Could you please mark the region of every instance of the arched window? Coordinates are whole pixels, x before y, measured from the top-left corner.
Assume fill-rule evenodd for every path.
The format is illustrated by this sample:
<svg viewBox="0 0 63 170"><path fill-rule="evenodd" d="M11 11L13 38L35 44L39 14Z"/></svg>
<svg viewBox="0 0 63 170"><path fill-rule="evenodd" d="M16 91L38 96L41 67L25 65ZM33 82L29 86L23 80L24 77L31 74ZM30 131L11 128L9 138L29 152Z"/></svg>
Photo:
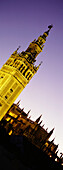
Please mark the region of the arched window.
<svg viewBox="0 0 63 170"><path fill-rule="evenodd" d="M20 72L22 72L24 70L25 66L21 69L20 68Z"/></svg>
<svg viewBox="0 0 63 170"><path fill-rule="evenodd" d="M16 61L14 66L16 67L21 63L19 61Z"/></svg>
<svg viewBox="0 0 63 170"><path fill-rule="evenodd" d="M23 64L21 64L19 68L19 70L21 70L23 66Z"/></svg>
<svg viewBox="0 0 63 170"><path fill-rule="evenodd" d="M9 58L5 64L8 65L10 65L12 62L11 58L10 60Z"/></svg>
<svg viewBox="0 0 63 170"><path fill-rule="evenodd" d="M30 73L29 71L28 74L26 76L27 80Z"/></svg>
<svg viewBox="0 0 63 170"><path fill-rule="evenodd" d="M27 79L29 80L32 76L32 74L30 74Z"/></svg>
<svg viewBox="0 0 63 170"><path fill-rule="evenodd" d="M28 66L23 73L24 77L25 75L25 74L29 68Z"/></svg>

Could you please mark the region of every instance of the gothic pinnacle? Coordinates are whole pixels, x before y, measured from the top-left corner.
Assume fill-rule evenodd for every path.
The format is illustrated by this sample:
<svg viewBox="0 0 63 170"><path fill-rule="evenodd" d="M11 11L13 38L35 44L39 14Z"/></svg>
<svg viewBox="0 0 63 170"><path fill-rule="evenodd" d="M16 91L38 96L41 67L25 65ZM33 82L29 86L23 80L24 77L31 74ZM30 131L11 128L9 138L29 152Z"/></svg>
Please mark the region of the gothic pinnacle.
<svg viewBox="0 0 63 170"><path fill-rule="evenodd" d="M52 134L54 130L54 128L48 133L47 138L51 138L50 137Z"/></svg>
<svg viewBox="0 0 63 170"><path fill-rule="evenodd" d="M29 110L27 114L27 116L28 116L31 110Z"/></svg>
<svg viewBox="0 0 63 170"><path fill-rule="evenodd" d="M42 116L42 113L36 120L37 124L39 122Z"/></svg>

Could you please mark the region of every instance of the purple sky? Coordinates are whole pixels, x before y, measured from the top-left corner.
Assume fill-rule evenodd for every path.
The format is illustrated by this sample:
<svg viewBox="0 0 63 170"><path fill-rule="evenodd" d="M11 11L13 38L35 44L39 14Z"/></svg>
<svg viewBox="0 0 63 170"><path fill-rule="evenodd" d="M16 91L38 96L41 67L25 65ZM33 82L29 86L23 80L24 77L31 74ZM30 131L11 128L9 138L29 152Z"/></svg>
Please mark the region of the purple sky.
<svg viewBox="0 0 63 170"><path fill-rule="evenodd" d="M0 69L16 48L20 45L21 45L21 49L19 51L25 50L28 46L30 42L34 40L35 38L37 39L39 35L43 34L44 31L47 31L47 28L49 24L53 24L53 27L49 35L45 44L45 46L42 53L37 57L37 64L39 64L41 60L43 63L36 75L34 76L30 82L23 91L22 93L16 101L17 102L20 98L21 100L21 107L24 107L26 112L30 109L31 109L31 113L30 114L32 119L34 120L41 114L43 114L43 123L41 124L45 124L44 128L48 128L48 133L55 126L55 130L52 138L56 137L55 139L55 143L60 145L59 146L60 152L63 151L63 99L63 48L63 0L0 0Z"/></svg>

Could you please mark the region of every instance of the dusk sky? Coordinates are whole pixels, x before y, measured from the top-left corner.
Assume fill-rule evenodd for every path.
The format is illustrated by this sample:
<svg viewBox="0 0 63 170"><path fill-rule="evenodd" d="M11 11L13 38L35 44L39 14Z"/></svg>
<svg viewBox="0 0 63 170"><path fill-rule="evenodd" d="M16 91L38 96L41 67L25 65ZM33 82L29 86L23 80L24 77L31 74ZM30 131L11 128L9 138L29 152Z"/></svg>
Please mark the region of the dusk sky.
<svg viewBox="0 0 63 170"><path fill-rule="evenodd" d="M45 129L48 128L48 133L52 128L56 127L52 136L54 138L55 136L55 140L54 142L55 144L59 144L59 153L63 151L63 0L0 0L0 69L2 66L10 56L17 48L20 44L21 47L18 52L25 51L29 44L31 42L35 39L36 39L46 31L48 30L48 25L53 24L53 28L51 30L44 47L43 52L38 55L36 65L43 61L43 63L38 71L23 91L15 102L16 103L20 98L21 100L20 107L23 108L23 106L26 112L31 109L30 116L31 114L31 119L35 120L40 114L44 115L42 117L43 120L42 125L45 124L44 127Z"/></svg>

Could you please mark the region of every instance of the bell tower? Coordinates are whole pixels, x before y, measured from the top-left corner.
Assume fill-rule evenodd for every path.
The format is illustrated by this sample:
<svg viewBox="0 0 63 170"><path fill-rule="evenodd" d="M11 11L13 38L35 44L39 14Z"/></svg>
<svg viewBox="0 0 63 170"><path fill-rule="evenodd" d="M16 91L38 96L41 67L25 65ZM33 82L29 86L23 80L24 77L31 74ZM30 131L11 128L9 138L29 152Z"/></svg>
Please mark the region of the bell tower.
<svg viewBox="0 0 63 170"><path fill-rule="evenodd" d="M0 71L0 120L2 119L12 105L13 103L25 87L29 82L34 75L37 71L39 69L40 63L39 66L35 66L34 64L36 60L37 55L41 52L42 52L43 46L43 45L45 42L50 30L52 27L52 25L51 25L49 26L48 27L48 31L46 32L42 35L36 40L33 41L26 50L27 51L21 51L23 52L19 53L18 52L19 47L10 57L7 61L2 67Z"/></svg>

